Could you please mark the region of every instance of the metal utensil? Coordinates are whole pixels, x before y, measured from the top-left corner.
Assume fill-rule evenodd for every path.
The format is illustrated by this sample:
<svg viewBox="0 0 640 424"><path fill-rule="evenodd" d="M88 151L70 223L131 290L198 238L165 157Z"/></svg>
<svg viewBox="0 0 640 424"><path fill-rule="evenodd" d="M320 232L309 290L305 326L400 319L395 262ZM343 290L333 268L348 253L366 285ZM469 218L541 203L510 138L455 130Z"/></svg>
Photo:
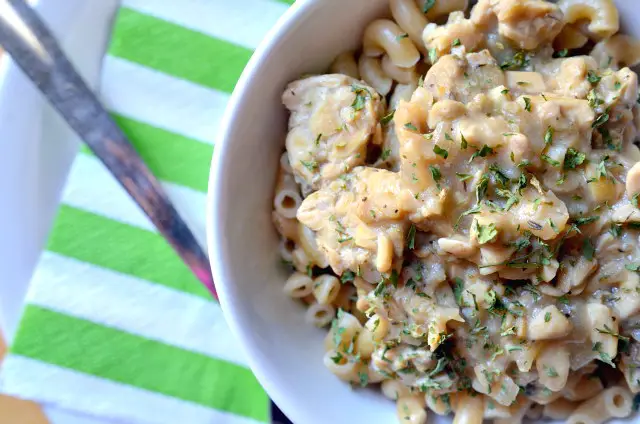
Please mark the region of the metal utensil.
<svg viewBox="0 0 640 424"><path fill-rule="evenodd" d="M0 44L44 95L80 138L86 143L137 203L194 274L217 299L208 258L158 182L127 139L69 61L50 31L33 9L22 0L0 0Z"/></svg>

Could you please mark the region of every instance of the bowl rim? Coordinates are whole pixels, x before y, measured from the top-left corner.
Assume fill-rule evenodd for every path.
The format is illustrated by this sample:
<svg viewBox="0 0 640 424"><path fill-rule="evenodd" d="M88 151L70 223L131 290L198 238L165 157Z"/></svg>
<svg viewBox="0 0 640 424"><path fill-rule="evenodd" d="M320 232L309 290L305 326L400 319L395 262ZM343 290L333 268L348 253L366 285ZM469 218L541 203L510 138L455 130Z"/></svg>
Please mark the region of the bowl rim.
<svg viewBox="0 0 640 424"><path fill-rule="evenodd" d="M254 52L241 75L231 96L223 116L217 134L215 147L210 167L206 208L206 237L211 269L222 310L227 323L246 356L249 367L270 397L292 422L307 422L308 418L303 409L298 407L292 397L286 395L275 382L277 377L268 368L263 366L259 359L262 355L251 336L251 331L243 326L237 317L229 286L232 282L224 264L229 263L227 259L228 255L221 247L220 225L223 225L219 210L214 206L222 202L221 180L227 172L228 161L223 160L231 146L229 138L237 120L235 118L239 111L242 100L249 93L248 84L258 74L262 63L276 47L280 39L293 29L299 18L312 10L316 0L296 0L287 10L270 30Z"/></svg>

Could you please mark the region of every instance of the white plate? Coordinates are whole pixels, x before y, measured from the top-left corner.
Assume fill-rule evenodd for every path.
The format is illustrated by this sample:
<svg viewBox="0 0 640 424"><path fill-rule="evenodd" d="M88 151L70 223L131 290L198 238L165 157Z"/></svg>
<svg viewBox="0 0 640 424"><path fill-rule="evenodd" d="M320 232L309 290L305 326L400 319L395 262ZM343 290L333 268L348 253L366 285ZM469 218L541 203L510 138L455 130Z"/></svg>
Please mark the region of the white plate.
<svg viewBox="0 0 640 424"><path fill-rule="evenodd" d="M12 62L4 57L0 66L0 149L0 197L2 204L0 211L0 323L5 338L11 340L15 333L30 279L52 223L68 171L80 143L67 127L43 101L40 95ZM83 76L94 88L99 79L100 65L109 37L113 15L118 4L117 0L88 1L84 0L40 0L36 8L62 43L63 47ZM99 422L58 410L47 409L46 413L53 424L94 424Z"/></svg>

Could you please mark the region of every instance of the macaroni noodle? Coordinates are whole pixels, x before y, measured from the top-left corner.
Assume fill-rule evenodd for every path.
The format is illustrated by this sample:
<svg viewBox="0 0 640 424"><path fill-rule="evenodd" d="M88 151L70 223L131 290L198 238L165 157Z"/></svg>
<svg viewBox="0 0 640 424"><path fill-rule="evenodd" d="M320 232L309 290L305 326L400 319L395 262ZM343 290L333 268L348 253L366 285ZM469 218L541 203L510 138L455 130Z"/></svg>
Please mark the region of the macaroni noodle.
<svg viewBox="0 0 640 424"><path fill-rule="evenodd" d="M373 21L364 31L362 52L340 54L331 66L331 74L305 77L288 85L282 99L290 113L289 128L274 195L272 219L281 238L279 251L294 270L284 285L285 293L307 305L306 322L329 329L325 339L324 365L340 379L357 386L379 385L382 394L396 402L399 423L426 424L428 409L437 415L454 414L454 424L481 424L484 418L500 424L547 417L575 424L600 423L632 414L632 394L640 391L640 151L635 145L640 127L638 77L629 67L640 63L640 42L618 32L618 13L612 0L478 0L469 12L467 0L390 0L390 18Z"/></svg>

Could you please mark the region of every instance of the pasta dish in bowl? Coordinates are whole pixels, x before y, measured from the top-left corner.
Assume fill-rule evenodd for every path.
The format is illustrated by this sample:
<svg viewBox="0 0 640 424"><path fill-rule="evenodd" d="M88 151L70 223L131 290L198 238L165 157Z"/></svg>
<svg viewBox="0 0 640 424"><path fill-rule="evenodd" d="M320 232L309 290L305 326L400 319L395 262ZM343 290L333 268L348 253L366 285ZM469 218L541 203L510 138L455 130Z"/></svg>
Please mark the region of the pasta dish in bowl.
<svg viewBox="0 0 640 424"><path fill-rule="evenodd" d="M480 0L470 8L466 0L389 0L390 18L377 19L365 27L361 50L339 54L328 73L303 77L288 85L281 98L290 115L285 152L281 155L272 218L281 237L280 254L292 270L283 290L308 305L306 321L326 328L324 364L335 376L354 386L378 386L384 395L396 402L399 423L423 424L429 416L455 414L454 423L517 423L525 419L553 418L574 424L599 423L632 415L634 394L640 393L640 151L634 143L640 129L638 76L631 68L640 63L640 41L619 32L619 14L612 0Z"/></svg>

